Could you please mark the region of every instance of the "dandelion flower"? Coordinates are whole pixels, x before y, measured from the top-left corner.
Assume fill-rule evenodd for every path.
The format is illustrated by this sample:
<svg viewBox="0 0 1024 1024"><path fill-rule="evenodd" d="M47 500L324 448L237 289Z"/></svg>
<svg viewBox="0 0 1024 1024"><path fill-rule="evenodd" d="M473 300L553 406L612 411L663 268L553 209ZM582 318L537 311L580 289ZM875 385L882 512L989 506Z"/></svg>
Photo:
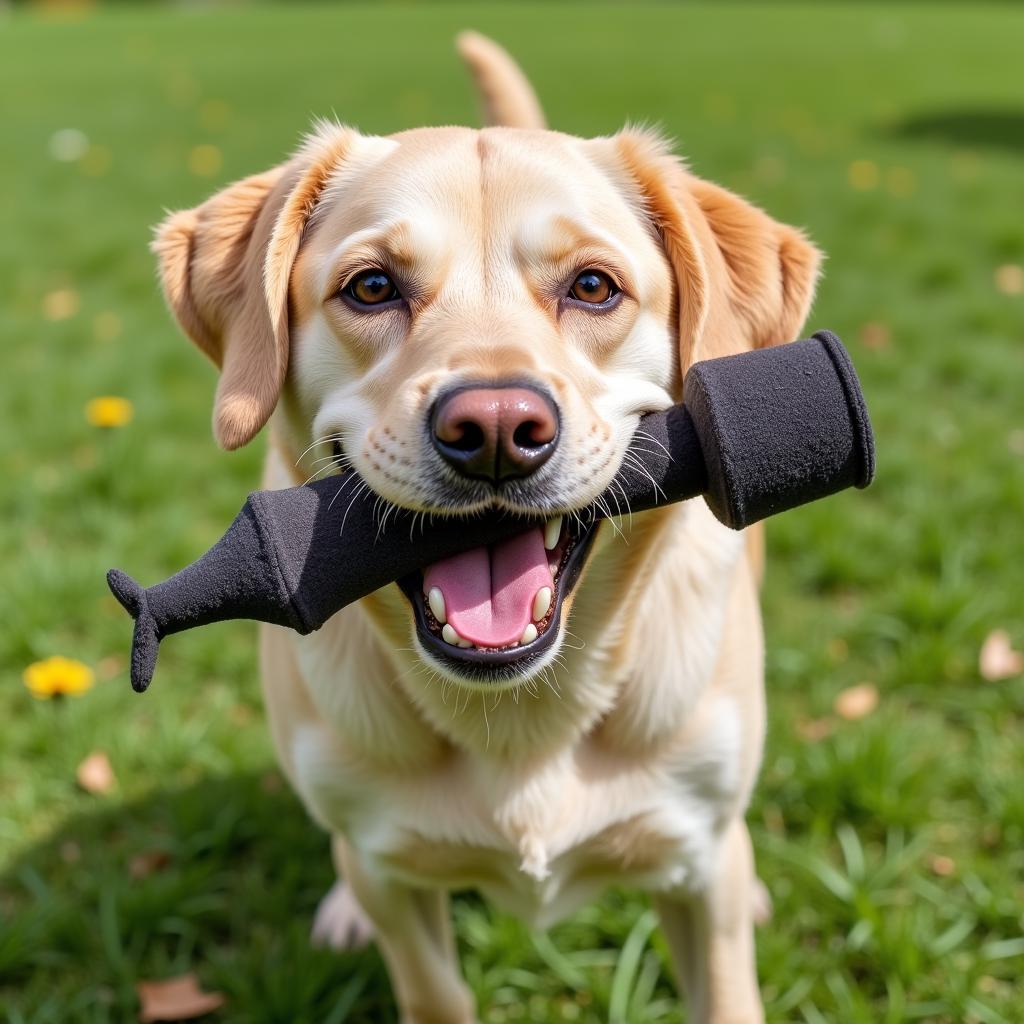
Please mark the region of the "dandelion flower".
<svg viewBox="0 0 1024 1024"><path fill-rule="evenodd" d="M54 656L44 660L32 663L25 670L23 674L24 684L37 699L48 699L59 696L78 696L89 690L94 685L94 675L92 670L80 661L60 656Z"/></svg>
<svg viewBox="0 0 1024 1024"><path fill-rule="evenodd" d="M878 165L873 161L865 159L857 159L850 164L848 170L848 179L851 186L858 191L867 191L873 189L879 184L880 172Z"/></svg>
<svg viewBox="0 0 1024 1024"><path fill-rule="evenodd" d="M93 399L86 404L86 417L92 425L103 428L114 428L124 426L132 419L134 412L134 407L128 399L112 396L102 396Z"/></svg>
<svg viewBox="0 0 1024 1024"><path fill-rule="evenodd" d="M196 176L205 177L211 177L219 172L223 164L223 157L221 151L215 146L211 144L202 144L196 146L190 151L188 162L190 171Z"/></svg>

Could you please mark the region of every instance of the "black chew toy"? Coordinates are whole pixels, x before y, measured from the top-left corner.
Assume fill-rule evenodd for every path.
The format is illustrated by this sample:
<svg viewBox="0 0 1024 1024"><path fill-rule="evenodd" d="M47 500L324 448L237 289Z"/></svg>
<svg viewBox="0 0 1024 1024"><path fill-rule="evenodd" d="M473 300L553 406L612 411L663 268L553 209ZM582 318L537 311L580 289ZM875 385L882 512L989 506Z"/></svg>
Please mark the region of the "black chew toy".
<svg viewBox="0 0 1024 1024"><path fill-rule="evenodd" d="M874 446L868 415L857 377L845 349L835 335L823 330L805 341L696 363L685 376L685 403L641 418L642 448L660 451L642 470L623 464L611 489L584 514L598 518L630 508L634 513L703 494L716 517L736 530L776 513L853 486L867 487L874 474ZM132 688L143 692L151 682L161 639L170 634L225 619L247 618L290 627L303 635L317 629L342 607L430 563L520 533L531 521L510 516L475 518L435 518L424 535L394 525L382 536L370 502L334 502L339 486L337 476L289 489L252 493L223 538L199 559L164 582L146 589L120 570L110 570L106 580L115 597L135 619L131 664Z"/></svg>

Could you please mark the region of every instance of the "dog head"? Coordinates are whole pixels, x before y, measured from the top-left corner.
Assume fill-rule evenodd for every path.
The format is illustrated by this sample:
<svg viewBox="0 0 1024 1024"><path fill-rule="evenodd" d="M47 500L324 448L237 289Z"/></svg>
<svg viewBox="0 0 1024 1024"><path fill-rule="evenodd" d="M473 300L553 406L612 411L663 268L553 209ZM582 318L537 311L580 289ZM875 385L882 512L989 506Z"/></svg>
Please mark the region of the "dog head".
<svg viewBox="0 0 1024 1024"><path fill-rule="evenodd" d="M580 514L600 498L625 460L643 458L629 446L640 415L679 402L684 371L696 360L795 338L812 299L819 255L806 239L733 194L691 174L656 135L636 130L589 141L533 127L419 129L385 138L367 137L340 125L322 124L286 164L228 187L196 209L171 215L159 230L156 245L167 301L184 330L221 369L214 411L214 435L226 449L249 442L276 410L284 445L323 454L325 467L357 471L339 484L339 501L377 501L384 533L393 510L411 510L413 529L429 529L430 516L527 513L546 523L498 545L465 552L403 582L421 655L451 677L475 683L518 682L542 670L557 654L564 622L596 532Z"/></svg>

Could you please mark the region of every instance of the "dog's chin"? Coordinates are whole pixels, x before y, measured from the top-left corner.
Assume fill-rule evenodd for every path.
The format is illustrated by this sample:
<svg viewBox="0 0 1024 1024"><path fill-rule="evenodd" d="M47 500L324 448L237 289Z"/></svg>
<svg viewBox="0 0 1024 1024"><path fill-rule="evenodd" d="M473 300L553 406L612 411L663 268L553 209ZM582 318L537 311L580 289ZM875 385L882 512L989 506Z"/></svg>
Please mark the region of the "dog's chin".
<svg viewBox="0 0 1024 1024"><path fill-rule="evenodd" d="M557 657L562 641L572 595L579 582L601 523L592 521L584 523L565 516L557 545L551 552L553 586L550 606L542 618L532 623L537 636L498 646L489 646L460 640L454 644L444 633L444 626L435 615L424 592L424 572L417 571L399 580L399 585L411 606L416 647L424 661L452 681L470 688L489 690L519 686L538 675Z"/></svg>

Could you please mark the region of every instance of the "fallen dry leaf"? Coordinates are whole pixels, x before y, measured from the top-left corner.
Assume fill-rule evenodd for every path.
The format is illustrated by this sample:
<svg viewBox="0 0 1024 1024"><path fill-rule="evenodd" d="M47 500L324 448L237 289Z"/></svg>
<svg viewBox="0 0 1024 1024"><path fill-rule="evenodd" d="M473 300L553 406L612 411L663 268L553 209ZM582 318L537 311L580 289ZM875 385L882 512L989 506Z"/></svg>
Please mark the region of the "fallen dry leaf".
<svg viewBox="0 0 1024 1024"><path fill-rule="evenodd" d="M140 853L131 858L128 867L130 876L137 880L144 879L168 866L171 860L170 854L166 850L152 849Z"/></svg>
<svg viewBox="0 0 1024 1024"><path fill-rule="evenodd" d="M805 719L798 722L796 728L798 735L807 742L821 742L834 732L835 724L830 718L820 718L818 719Z"/></svg>
<svg viewBox="0 0 1024 1024"><path fill-rule="evenodd" d="M850 721L861 719L872 713L877 708L879 701L879 694L876 686L871 683L862 683L839 692L834 702L834 711L841 717Z"/></svg>
<svg viewBox="0 0 1024 1024"><path fill-rule="evenodd" d="M127 662L126 658L118 654L111 654L100 659L96 666L96 674L97 678L103 681L108 681L115 678L123 672L127 666Z"/></svg>
<svg viewBox="0 0 1024 1024"><path fill-rule="evenodd" d="M60 855L62 860L67 864L73 864L77 863L81 860L82 852L79 843L74 840L64 840L60 847Z"/></svg>
<svg viewBox="0 0 1024 1024"><path fill-rule="evenodd" d="M262 776L260 780L260 787L263 792L269 794L274 794L282 791L284 785L281 777L276 771L269 771Z"/></svg>
<svg viewBox="0 0 1024 1024"><path fill-rule="evenodd" d="M139 1021L146 1022L192 1020L219 1009L225 1002L224 995L216 992L203 992L194 973L190 973L162 981L140 981L135 985L140 1002Z"/></svg>
<svg viewBox="0 0 1024 1024"><path fill-rule="evenodd" d="M888 326L881 322L866 322L862 327L860 333L860 339L864 346L873 350L880 350L888 348L890 344L891 336Z"/></svg>
<svg viewBox="0 0 1024 1024"><path fill-rule="evenodd" d="M79 765L76 771L76 779L81 788L90 793L97 794L106 794L116 785L116 778L107 754L102 751L95 751L87 756Z"/></svg>
<svg viewBox="0 0 1024 1024"><path fill-rule="evenodd" d="M43 300L43 313L46 319L52 321L59 321L67 319L75 315L78 311L80 304L79 294L75 290L68 288L61 288L47 293Z"/></svg>
<svg viewBox="0 0 1024 1024"><path fill-rule="evenodd" d="M1009 635L1005 630L997 629L989 633L984 641L979 654L979 673L986 681L1000 681L1024 673L1024 654L1013 649Z"/></svg>
<svg viewBox="0 0 1024 1024"><path fill-rule="evenodd" d="M1014 264L1005 264L997 268L994 275L996 287L1003 295L1014 296L1024 294L1024 267Z"/></svg>
<svg viewBox="0 0 1024 1024"><path fill-rule="evenodd" d="M785 820L781 811L778 806L770 803L765 805L762 814L764 824L768 831L776 835L784 835L786 830Z"/></svg>

